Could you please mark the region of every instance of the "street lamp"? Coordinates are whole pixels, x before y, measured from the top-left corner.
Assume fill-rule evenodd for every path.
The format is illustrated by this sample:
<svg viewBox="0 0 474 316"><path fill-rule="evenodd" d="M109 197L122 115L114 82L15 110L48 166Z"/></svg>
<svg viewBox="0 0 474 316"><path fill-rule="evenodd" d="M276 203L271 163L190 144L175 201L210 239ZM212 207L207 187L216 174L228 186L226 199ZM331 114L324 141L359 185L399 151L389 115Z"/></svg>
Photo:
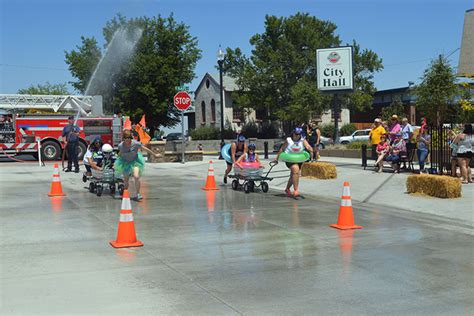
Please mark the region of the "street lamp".
<svg viewBox="0 0 474 316"><path fill-rule="evenodd" d="M414 106L413 104L412 106L412 93L411 95L412 85L413 87L415 83L412 81L408 81L408 102L410 110L410 123L413 125L417 124L416 123L416 110Z"/></svg>
<svg viewBox="0 0 474 316"><path fill-rule="evenodd" d="M220 120L221 132L220 130L221 138L221 150L224 145L224 110L223 101L224 97L223 82L223 64L225 55L223 50L222 50L220 45L219 44L219 49L217 53L217 61L219 66L220 82ZM220 154L219 159L223 159Z"/></svg>

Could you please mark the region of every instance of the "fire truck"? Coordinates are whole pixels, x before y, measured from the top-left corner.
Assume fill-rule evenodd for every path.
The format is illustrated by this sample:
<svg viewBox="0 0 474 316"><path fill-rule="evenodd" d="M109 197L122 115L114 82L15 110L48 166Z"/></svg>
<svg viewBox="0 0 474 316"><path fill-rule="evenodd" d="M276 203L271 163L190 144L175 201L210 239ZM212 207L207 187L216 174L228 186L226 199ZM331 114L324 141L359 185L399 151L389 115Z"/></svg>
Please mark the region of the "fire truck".
<svg viewBox="0 0 474 316"><path fill-rule="evenodd" d="M61 135L63 129L68 123L68 116L72 115L76 116L76 123L80 128L80 135L78 157L82 159L88 145L92 141L97 137L101 138L104 143L108 143L115 147L120 143L122 127L122 119L118 117L103 116L102 107L102 96L47 95L34 95L0 94L0 156L13 156L23 154L30 154L38 159L38 147L40 151L42 160L57 160L62 158L65 144ZM35 111L39 112L47 110L47 114L30 113Z"/></svg>

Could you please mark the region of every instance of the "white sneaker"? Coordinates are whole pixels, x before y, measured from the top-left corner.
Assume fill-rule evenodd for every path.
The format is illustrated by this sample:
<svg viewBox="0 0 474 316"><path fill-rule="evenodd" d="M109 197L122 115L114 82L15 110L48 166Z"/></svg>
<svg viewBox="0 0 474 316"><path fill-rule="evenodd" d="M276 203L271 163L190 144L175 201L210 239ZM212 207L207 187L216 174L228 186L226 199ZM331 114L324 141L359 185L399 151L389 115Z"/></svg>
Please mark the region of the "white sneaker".
<svg viewBox="0 0 474 316"><path fill-rule="evenodd" d="M143 196L139 193L138 192L137 196L133 197L132 200L137 201L141 201L143 198Z"/></svg>

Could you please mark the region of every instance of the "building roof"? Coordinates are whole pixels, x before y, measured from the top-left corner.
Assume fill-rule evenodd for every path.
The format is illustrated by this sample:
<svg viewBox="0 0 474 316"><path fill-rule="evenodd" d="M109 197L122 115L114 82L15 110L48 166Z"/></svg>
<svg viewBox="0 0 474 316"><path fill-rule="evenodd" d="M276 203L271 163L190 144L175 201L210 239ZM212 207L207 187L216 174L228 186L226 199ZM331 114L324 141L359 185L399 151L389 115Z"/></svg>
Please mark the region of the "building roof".
<svg viewBox="0 0 474 316"><path fill-rule="evenodd" d="M227 91L234 91L239 90L239 88L236 82L236 79L232 77L225 75L223 75L223 82L224 90ZM217 83L219 86L219 74L210 74L210 75Z"/></svg>
<svg viewBox="0 0 474 316"><path fill-rule="evenodd" d="M236 79L232 77L225 75L223 75L223 83L224 91L232 92L233 91L239 90L239 88L236 82ZM206 73L203 77L197 88L196 87L195 95L197 95L202 87L205 83L206 79L210 80L219 87L220 86L219 79L219 74L212 74Z"/></svg>

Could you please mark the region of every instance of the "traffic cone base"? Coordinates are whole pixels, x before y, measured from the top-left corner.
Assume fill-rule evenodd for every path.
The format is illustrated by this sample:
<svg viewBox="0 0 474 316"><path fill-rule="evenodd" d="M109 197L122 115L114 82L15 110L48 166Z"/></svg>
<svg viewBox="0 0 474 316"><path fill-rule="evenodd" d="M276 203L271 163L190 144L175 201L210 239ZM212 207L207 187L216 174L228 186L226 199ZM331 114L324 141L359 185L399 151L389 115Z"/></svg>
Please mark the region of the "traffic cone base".
<svg viewBox="0 0 474 316"><path fill-rule="evenodd" d="M62 187L59 174L59 168L57 163L55 164L54 165L54 172L52 181L50 191L48 194L49 197L63 196L67 195L62 191Z"/></svg>
<svg viewBox="0 0 474 316"><path fill-rule="evenodd" d="M211 160L209 163L208 174L205 186L206 187L202 187L202 190L211 191L211 190L218 191L219 189L216 185L214 174L213 162Z"/></svg>
<svg viewBox="0 0 474 316"><path fill-rule="evenodd" d="M136 242L128 243L119 243L116 241L110 241L110 245L115 248L121 248L136 247L140 247L144 245L141 241L137 240Z"/></svg>
<svg viewBox="0 0 474 316"><path fill-rule="evenodd" d="M342 230L355 229L361 229L364 227L362 226L355 225L351 226L345 226L336 224L332 224L328 226Z"/></svg>

